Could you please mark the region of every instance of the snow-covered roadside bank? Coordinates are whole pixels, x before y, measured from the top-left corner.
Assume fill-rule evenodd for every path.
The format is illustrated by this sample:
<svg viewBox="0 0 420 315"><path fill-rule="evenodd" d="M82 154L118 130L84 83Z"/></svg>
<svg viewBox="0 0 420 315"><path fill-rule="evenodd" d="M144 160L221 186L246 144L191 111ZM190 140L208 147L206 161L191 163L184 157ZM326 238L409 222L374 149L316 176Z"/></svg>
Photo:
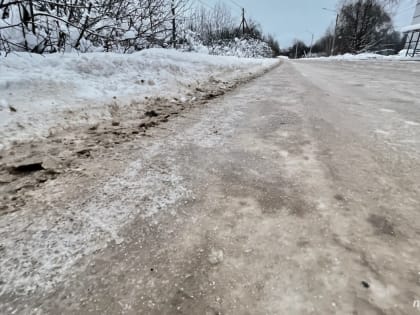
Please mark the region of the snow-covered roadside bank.
<svg viewBox="0 0 420 315"><path fill-rule="evenodd" d="M27 140L36 137L48 136L49 131L82 124L93 124L104 119L112 119L111 109L135 103L141 106L141 102L147 98L161 97L169 100L175 98L182 101L188 101L195 89L214 79L226 81L247 76L251 73L256 73L272 66L279 61L267 59L250 59L214 56L160 49L152 49L129 55L107 53L71 54L56 54L43 56L25 53L11 54L0 59L0 149L15 141Z"/></svg>
<svg viewBox="0 0 420 315"><path fill-rule="evenodd" d="M405 56L405 51L403 51L398 55L392 55L388 56L372 53L350 54L339 55L327 57L305 58L305 60L328 61L335 61L339 60L348 61L358 61L373 60L396 61L419 61L420 57L413 57Z"/></svg>

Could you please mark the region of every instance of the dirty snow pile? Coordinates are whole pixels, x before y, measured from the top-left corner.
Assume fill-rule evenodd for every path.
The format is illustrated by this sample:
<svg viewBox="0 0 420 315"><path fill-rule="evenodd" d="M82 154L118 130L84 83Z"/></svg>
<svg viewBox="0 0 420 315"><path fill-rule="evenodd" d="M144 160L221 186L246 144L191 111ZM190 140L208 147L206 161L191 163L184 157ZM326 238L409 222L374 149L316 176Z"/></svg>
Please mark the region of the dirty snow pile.
<svg viewBox="0 0 420 315"><path fill-rule="evenodd" d="M15 53L0 57L0 149L15 140L25 140L33 137L46 136L50 128L55 127L63 128L74 125L94 123L109 116L109 105L116 104L122 106L135 102L140 102L146 98L161 97L169 99L175 98L187 101L191 90L213 78L226 81L241 77L270 67L277 61L265 59L242 59L234 57L211 56L204 54L179 52L174 50L151 49L127 55L111 53L91 53L79 54L75 53L53 54L44 56L26 53Z"/></svg>

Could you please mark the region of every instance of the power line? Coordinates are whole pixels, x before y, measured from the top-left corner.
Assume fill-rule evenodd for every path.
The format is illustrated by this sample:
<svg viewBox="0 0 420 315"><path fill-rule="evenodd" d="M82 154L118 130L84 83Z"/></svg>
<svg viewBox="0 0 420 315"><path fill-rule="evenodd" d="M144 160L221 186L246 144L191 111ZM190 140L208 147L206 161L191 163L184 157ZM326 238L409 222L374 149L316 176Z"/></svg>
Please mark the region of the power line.
<svg viewBox="0 0 420 315"><path fill-rule="evenodd" d="M201 0L197 0L198 2L210 9L214 11L215 10L214 7L213 7Z"/></svg>
<svg viewBox="0 0 420 315"><path fill-rule="evenodd" d="M244 6L243 6L234 0L228 0L235 5L240 8L244 8Z"/></svg>
<svg viewBox="0 0 420 315"><path fill-rule="evenodd" d="M211 5L207 3L202 0L196 0L196 1L210 9L214 11L216 10L214 6L211 6ZM233 0L228 0L228 1L236 6L241 9L244 9L244 6L242 6L237 2ZM222 2L226 5L232 10L234 9L223 1L219 1Z"/></svg>
<svg viewBox="0 0 420 315"><path fill-rule="evenodd" d="M198 2L207 7L212 9L213 10L214 10L214 6L208 5L210 4L203 2L205 1L199 0L197 0ZM241 5L237 2L233 0L227 0L236 6L242 9L243 8L245 7ZM223 2L222 0L221 2Z"/></svg>
<svg viewBox="0 0 420 315"><path fill-rule="evenodd" d="M247 19L246 18L245 12L245 8L239 4L239 3L234 0L229 0L229 2L230 2L241 9L241 22L239 26L239 29L241 29L243 35L250 32L250 30ZM212 7L207 3L206 3L202 0L196 0L200 3L206 7L207 7L213 11L217 10L214 8L216 7Z"/></svg>

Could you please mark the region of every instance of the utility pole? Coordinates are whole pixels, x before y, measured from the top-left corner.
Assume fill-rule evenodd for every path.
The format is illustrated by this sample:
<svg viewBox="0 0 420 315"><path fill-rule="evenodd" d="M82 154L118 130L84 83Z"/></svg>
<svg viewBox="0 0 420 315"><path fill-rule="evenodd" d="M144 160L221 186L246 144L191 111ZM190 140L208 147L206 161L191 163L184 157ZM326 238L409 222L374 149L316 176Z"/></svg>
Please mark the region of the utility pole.
<svg viewBox="0 0 420 315"><path fill-rule="evenodd" d="M331 49L330 56L334 54L335 52L335 46L337 34L337 30L340 14L338 11L326 8L322 8L323 10L332 12L336 13L336 19L334 31L333 41Z"/></svg>
<svg viewBox="0 0 420 315"><path fill-rule="evenodd" d="M176 48L176 16L175 3L174 1L176 0L172 0L171 4L172 18L172 42L173 48Z"/></svg>
<svg viewBox="0 0 420 315"><path fill-rule="evenodd" d="M242 8L242 20L239 28L242 29L242 35L244 36L247 31L248 33L248 26L245 15L245 8Z"/></svg>
<svg viewBox="0 0 420 315"><path fill-rule="evenodd" d="M246 9L242 8L242 24L243 29L242 31L244 36L245 32L245 10Z"/></svg>
<svg viewBox="0 0 420 315"><path fill-rule="evenodd" d="M314 34L312 34L311 44L310 49L309 56L312 57L312 53L314 38Z"/></svg>
<svg viewBox="0 0 420 315"><path fill-rule="evenodd" d="M312 52L314 40L314 33L313 33L309 31L307 31L310 35L311 33L311 42L310 46L309 57L312 57Z"/></svg>
<svg viewBox="0 0 420 315"><path fill-rule="evenodd" d="M337 13L335 26L333 40L331 51L331 56L334 55L335 51L335 46L337 34L337 29L339 18L339 13Z"/></svg>

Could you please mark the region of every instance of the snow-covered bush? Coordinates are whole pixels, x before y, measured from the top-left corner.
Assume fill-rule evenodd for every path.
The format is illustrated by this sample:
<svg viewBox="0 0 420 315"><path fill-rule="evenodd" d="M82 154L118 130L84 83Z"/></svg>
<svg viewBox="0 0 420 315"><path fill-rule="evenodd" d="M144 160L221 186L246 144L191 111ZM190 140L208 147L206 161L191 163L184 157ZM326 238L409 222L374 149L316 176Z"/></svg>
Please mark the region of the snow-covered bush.
<svg viewBox="0 0 420 315"><path fill-rule="evenodd" d="M246 58L271 58L273 55L273 51L267 43L261 40L252 38L238 38L218 40L213 41L205 45L198 34L190 30L183 31L183 35L179 42L180 42L179 49L185 51L203 53L212 55L231 56Z"/></svg>
<svg viewBox="0 0 420 315"><path fill-rule="evenodd" d="M89 51L116 51L127 52L155 46L164 46L170 44L171 29L170 24L173 17L173 10L182 11L185 0L54 0L1 0L0 5L0 50L7 51L30 51L39 53L76 50L84 52Z"/></svg>
<svg viewBox="0 0 420 315"><path fill-rule="evenodd" d="M184 28L182 31L180 38L178 40L178 48L183 51L192 52L196 52L205 54L209 54L209 48L205 45L198 34L189 29Z"/></svg>
<svg viewBox="0 0 420 315"><path fill-rule="evenodd" d="M218 55L233 56L249 58L270 58L273 56L273 52L267 43L262 41L262 40L250 38L236 38L233 40L222 40L214 42L209 48L209 53L213 55Z"/></svg>

